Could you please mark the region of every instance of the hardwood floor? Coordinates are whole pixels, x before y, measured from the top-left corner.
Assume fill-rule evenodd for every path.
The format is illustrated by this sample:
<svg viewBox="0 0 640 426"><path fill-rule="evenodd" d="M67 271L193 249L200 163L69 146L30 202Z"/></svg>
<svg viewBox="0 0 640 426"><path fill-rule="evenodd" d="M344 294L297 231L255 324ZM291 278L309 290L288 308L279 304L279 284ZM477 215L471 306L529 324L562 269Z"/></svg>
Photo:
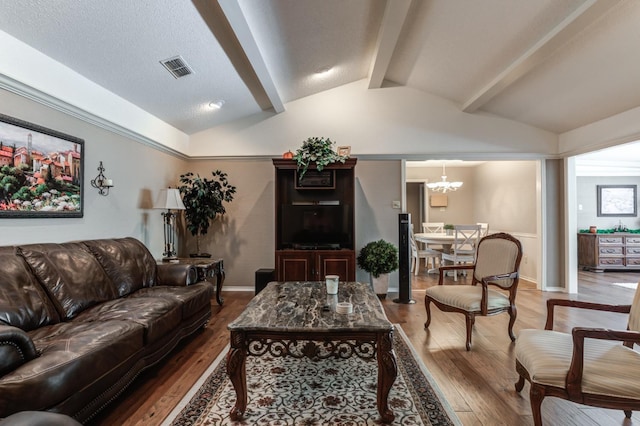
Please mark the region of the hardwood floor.
<svg viewBox="0 0 640 426"><path fill-rule="evenodd" d="M391 301L398 295L390 293L383 302L389 320L401 326L464 425L532 425L527 384L521 394L514 391L517 375L515 371L514 346L507 334L508 314L477 318L473 333L472 348L468 353L465 349L465 331L464 316L457 314L440 312L437 308L432 308L433 318L429 331L425 331L424 289L436 283L436 275L421 274L413 279L412 294L417 303L412 305L396 304ZM212 300L213 315L207 328L181 343L166 360L143 373L124 394L91 423L97 425L156 425L161 423L197 379L228 343L227 323L234 319L254 294L249 292L224 292L225 305L221 308ZM640 273L626 272L589 273L580 271L579 276L579 295L571 296L560 293L542 293L529 283L521 282L517 298L518 316L514 329L516 336L522 328L543 328L546 315L546 299L554 297L598 301L602 303L629 304L632 300L635 290L612 284L640 282ZM635 412L631 421L626 420L622 411L600 409L571 403L553 398L546 398L542 406L545 425L629 425L640 422L640 413ZM605 313L589 314L575 310L559 310L556 314L555 330L569 331L573 325L626 329L626 315Z"/></svg>

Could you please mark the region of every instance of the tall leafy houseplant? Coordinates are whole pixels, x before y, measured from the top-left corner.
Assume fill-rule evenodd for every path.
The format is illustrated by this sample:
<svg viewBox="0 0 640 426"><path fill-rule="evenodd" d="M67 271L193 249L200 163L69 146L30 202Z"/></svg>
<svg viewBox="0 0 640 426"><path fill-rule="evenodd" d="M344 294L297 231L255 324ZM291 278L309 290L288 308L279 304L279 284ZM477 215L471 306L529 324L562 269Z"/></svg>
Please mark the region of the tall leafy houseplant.
<svg viewBox="0 0 640 426"><path fill-rule="evenodd" d="M227 174L219 170L212 171L213 179L203 178L196 174L190 172L179 176L181 185L179 188L185 208L185 218L188 231L196 238L196 243L197 257L210 257L209 253L201 253L200 248L200 238L207 234L211 221L226 213L224 202L231 202L236 191L236 187L229 184Z"/></svg>
<svg viewBox="0 0 640 426"><path fill-rule="evenodd" d="M357 266L370 274L371 284L375 292L379 295L386 295L388 288L388 274L398 269L398 250L396 246L382 239L367 243L360 251L357 258Z"/></svg>
<svg viewBox="0 0 640 426"><path fill-rule="evenodd" d="M298 170L300 170L300 177L304 176L310 164L315 163L318 171L322 171L324 167L332 163L337 162L344 163L349 156L339 155L334 148L335 143L328 138L318 137L310 137L304 141L302 146L298 148L293 158L297 162Z"/></svg>

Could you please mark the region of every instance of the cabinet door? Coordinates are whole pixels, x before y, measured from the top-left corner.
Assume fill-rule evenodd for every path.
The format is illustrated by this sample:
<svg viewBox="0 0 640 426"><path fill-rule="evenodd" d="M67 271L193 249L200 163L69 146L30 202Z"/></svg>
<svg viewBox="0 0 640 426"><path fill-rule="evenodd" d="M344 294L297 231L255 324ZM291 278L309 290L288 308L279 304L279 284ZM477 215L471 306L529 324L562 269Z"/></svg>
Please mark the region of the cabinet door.
<svg viewBox="0 0 640 426"><path fill-rule="evenodd" d="M312 276L314 272L313 254L311 252L299 251L293 252L276 252L276 258L278 275L277 280L280 281L305 281L312 280Z"/></svg>
<svg viewBox="0 0 640 426"><path fill-rule="evenodd" d="M326 275L337 275L340 277L340 281L355 281L355 255L353 251L326 251L326 252L317 252L317 270L318 274L315 280L323 280Z"/></svg>

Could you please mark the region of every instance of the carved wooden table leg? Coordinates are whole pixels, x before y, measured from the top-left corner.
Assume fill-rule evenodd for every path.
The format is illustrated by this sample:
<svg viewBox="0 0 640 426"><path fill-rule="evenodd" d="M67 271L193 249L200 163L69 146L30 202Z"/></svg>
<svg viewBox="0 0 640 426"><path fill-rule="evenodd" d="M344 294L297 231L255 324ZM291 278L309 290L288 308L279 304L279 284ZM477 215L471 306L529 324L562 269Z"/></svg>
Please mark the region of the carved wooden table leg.
<svg viewBox="0 0 640 426"><path fill-rule="evenodd" d="M224 260L220 259L216 269L216 298L218 305L223 306L224 300L221 294L222 288L225 278L225 273L223 265L223 261Z"/></svg>
<svg viewBox="0 0 640 426"><path fill-rule="evenodd" d="M236 403L230 412L230 416L233 421L237 421L241 419L246 411L247 401L246 370L246 358L247 354L244 333L231 331L231 340L229 353L227 355L227 371L236 393Z"/></svg>
<svg viewBox="0 0 640 426"><path fill-rule="evenodd" d="M377 400L377 407L383 423L392 423L395 417L388 405L388 396L391 388L397 376L397 364L392 344L393 340L393 331L388 331L390 332L378 335L377 342L378 377Z"/></svg>

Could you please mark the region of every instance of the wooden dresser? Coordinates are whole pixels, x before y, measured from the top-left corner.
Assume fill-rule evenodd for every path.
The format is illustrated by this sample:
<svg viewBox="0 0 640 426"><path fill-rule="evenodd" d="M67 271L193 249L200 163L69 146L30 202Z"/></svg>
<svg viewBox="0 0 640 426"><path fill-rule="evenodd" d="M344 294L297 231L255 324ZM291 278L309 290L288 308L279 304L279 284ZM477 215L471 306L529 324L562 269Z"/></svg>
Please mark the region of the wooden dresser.
<svg viewBox="0 0 640 426"><path fill-rule="evenodd" d="M582 233L578 233L578 263L583 269L597 271L603 271L609 269L614 270L640 270L640 234L622 233L604 234Z"/></svg>

